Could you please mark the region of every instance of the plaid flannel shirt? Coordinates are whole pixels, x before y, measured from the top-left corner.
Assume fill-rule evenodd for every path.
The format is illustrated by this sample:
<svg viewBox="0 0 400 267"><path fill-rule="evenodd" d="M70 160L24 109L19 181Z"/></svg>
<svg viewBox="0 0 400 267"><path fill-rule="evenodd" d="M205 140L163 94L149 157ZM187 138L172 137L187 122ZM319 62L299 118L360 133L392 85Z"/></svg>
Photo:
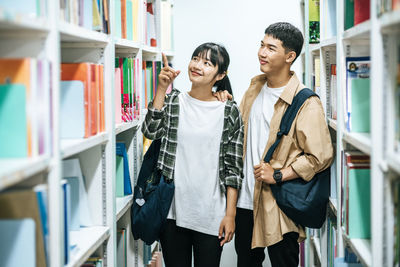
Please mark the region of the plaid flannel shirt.
<svg viewBox="0 0 400 267"><path fill-rule="evenodd" d="M145 137L149 139L154 140L162 138L161 146L157 166L161 171L164 176L168 179L174 179L174 172L177 143L177 134L179 119L179 100L178 96L180 92L175 89L166 97L164 105L160 111L153 108L152 101L148 107L148 112L142 126L142 131ZM219 169L220 185L223 192L226 192L226 187L229 186L240 190L243 178L243 146L244 128L239 109L236 103L232 101L227 101L224 111L224 123L222 137L220 144L219 159Z"/></svg>

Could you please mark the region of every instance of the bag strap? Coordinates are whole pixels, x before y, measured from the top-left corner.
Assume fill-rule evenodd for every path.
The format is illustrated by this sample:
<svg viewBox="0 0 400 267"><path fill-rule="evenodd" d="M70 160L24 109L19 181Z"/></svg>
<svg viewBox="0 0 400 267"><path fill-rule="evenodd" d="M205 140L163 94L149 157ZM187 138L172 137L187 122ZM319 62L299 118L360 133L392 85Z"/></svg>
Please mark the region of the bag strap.
<svg viewBox="0 0 400 267"><path fill-rule="evenodd" d="M294 97L291 105L289 105L282 118L276 140L273 144L269 149L264 159L264 162L269 163L276 148L280 142L283 136L288 134L290 130L292 124L298 112L298 111L307 99L312 96L319 96L310 89L304 88Z"/></svg>

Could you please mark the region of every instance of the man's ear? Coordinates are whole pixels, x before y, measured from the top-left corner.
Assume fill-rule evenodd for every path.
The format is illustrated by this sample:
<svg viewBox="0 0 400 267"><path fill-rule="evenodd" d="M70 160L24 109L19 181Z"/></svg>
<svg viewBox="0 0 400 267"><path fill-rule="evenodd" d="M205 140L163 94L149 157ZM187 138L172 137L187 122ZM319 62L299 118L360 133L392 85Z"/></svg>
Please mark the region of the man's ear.
<svg viewBox="0 0 400 267"><path fill-rule="evenodd" d="M286 62L292 64L293 62L296 58L296 52L292 51L289 51L286 55Z"/></svg>

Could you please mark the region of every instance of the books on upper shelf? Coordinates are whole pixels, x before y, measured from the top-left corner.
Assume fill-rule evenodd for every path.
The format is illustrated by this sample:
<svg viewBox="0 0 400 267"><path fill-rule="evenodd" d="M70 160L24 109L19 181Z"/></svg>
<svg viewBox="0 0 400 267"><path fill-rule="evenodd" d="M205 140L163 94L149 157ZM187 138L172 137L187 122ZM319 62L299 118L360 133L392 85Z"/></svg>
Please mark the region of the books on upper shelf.
<svg viewBox="0 0 400 267"><path fill-rule="evenodd" d="M147 108L148 104L152 101L155 95L157 87L158 81L158 76L161 70L161 62L157 61L143 61L142 66L143 80L142 87L143 85L142 92L143 97L144 95L144 100L142 103L142 108Z"/></svg>
<svg viewBox="0 0 400 267"><path fill-rule="evenodd" d="M346 127L349 132L370 132L370 61L370 57L348 57L346 60L346 114Z"/></svg>
<svg viewBox="0 0 400 267"><path fill-rule="evenodd" d="M115 4L115 14L114 18L115 28L114 37L121 38L135 41L139 41L139 0L112 0Z"/></svg>
<svg viewBox="0 0 400 267"><path fill-rule="evenodd" d="M341 186L342 190L341 211L341 222L344 229L344 233L351 239L353 238L360 239L371 239L371 207L370 170L370 157L357 151L344 151L342 154L342 165Z"/></svg>
<svg viewBox="0 0 400 267"><path fill-rule="evenodd" d="M400 8L400 0L378 0L377 7L378 11L378 15L382 15L384 13L389 12L393 10L399 10Z"/></svg>
<svg viewBox="0 0 400 267"><path fill-rule="evenodd" d="M127 153L125 143L121 142L117 142L116 145L116 197L123 197L127 195L131 195L132 194L132 190L131 181L129 170L129 162Z"/></svg>
<svg viewBox="0 0 400 267"><path fill-rule="evenodd" d="M62 139L86 138L97 134L105 130L104 104L104 69L102 65L87 63L61 63L61 69L60 100L61 136Z"/></svg>
<svg viewBox="0 0 400 267"><path fill-rule="evenodd" d="M352 27L365 21L370 19L370 1L368 0L345 0L345 11L344 9L345 14L344 29L346 30Z"/></svg>
<svg viewBox="0 0 400 267"><path fill-rule="evenodd" d="M320 73L321 75L320 66L320 58L318 57L314 57L314 61L313 68L314 66L313 73L313 91L318 95L320 95L321 91L321 84Z"/></svg>
<svg viewBox="0 0 400 267"><path fill-rule="evenodd" d="M156 1L152 0L144 0L145 9L144 10L144 16L146 21L144 24L144 36L145 44L149 46L156 47L158 46L157 41L157 31L156 22L158 14L157 15Z"/></svg>
<svg viewBox="0 0 400 267"><path fill-rule="evenodd" d="M322 11L321 18L322 18L321 27L321 38L326 39L332 38L333 37L337 35L337 23L336 19L337 15L336 10L336 1L334 0L325 0L324 7Z"/></svg>
<svg viewBox="0 0 400 267"><path fill-rule="evenodd" d="M19 21L21 17L33 18L44 17L47 13L47 5L46 0L2 0L0 3L0 16L9 20Z"/></svg>
<svg viewBox="0 0 400 267"><path fill-rule="evenodd" d="M0 158L15 158L34 157L39 155L50 154L51 150L51 130L50 93L51 89L50 81L51 67L49 61L32 58L23 58L21 59L0 59Z"/></svg>
<svg viewBox="0 0 400 267"><path fill-rule="evenodd" d="M173 41L172 32L172 20L173 22L172 13L172 4L168 1L161 1L161 47L162 51L169 51L173 50L173 44L172 39Z"/></svg>
<svg viewBox="0 0 400 267"><path fill-rule="evenodd" d="M345 1L344 12L344 30L346 30L354 26L354 0L343 0Z"/></svg>
<svg viewBox="0 0 400 267"><path fill-rule="evenodd" d="M309 42L312 43L319 43L320 39L320 0L309 0Z"/></svg>
<svg viewBox="0 0 400 267"><path fill-rule="evenodd" d="M87 29L106 33L110 33L109 6L109 0L60 0L60 19L73 24L78 25Z"/></svg>
<svg viewBox="0 0 400 267"><path fill-rule="evenodd" d="M116 57L115 60L115 102L115 120L116 124L123 122L130 122L139 117L140 113L139 95L137 90L139 87L139 82L140 60L137 58L122 58Z"/></svg>

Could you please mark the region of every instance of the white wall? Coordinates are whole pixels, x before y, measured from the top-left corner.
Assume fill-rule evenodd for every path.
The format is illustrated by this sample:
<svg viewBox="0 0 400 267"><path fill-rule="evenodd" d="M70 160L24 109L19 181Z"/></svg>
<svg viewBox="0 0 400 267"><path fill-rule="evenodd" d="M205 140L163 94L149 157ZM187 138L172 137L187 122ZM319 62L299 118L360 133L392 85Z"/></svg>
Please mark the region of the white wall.
<svg viewBox="0 0 400 267"><path fill-rule="evenodd" d="M241 97L248 87L252 77L260 73L257 54L260 43L264 36L264 31L269 24L281 21L289 22L301 29L301 23L300 0L255 0L251 1L229 0L174 0L174 19L173 23L175 56L173 61L175 69L183 71L174 83L175 87L182 91L190 91L190 83L187 73L187 67L192 53L198 45L210 41L222 44L226 47L231 59L231 63L228 72L236 101L240 104ZM301 78L300 58L297 58L293 68Z"/></svg>
<svg viewBox="0 0 400 267"><path fill-rule="evenodd" d="M281 21L289 22L301 29L302 25L299 0L281 0L277 1L271 0L246 1L234 0L174 0L174 8L173 35L175 56L173 61L175 69L183 71L175 81L174 86L182 91L190 91L190 83L187 72L187 67L192 53L197 46L205 42L216 42L224 45L230 54L231 62L228 72L233 89L235 100L239 103L250 82L251 78L260 73L257 54L260 43L264 36L264 31L269 24ZM221 263L221 267L231 267L236 266L236 256L233 241L224 247ZM299 57L292 68L301 78L301 61ZM270 266L267 258L263 266Z"/></svg>

